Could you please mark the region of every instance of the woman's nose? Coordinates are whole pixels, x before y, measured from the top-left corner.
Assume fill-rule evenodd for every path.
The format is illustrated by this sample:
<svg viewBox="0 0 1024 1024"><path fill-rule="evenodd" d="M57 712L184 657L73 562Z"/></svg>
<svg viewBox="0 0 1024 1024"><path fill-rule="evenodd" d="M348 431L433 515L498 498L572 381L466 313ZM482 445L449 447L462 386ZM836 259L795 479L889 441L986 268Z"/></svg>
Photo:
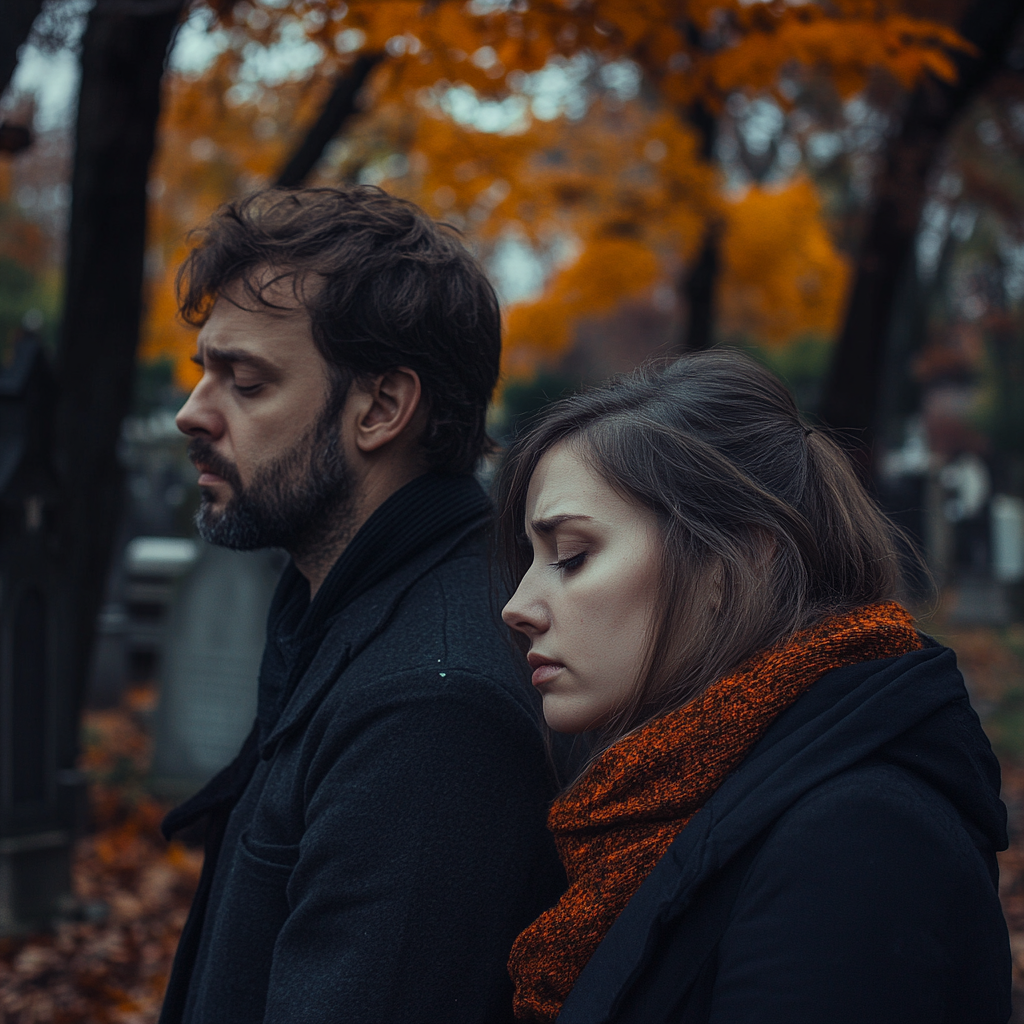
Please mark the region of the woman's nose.
<svg viewBox="0 0 1024 1024"><path fill-rule="evenodd" d="M549 625L549 616L543 603L530 593L525 577L502 611L502 618L506 625L532 638L546 631Z"/></svg>

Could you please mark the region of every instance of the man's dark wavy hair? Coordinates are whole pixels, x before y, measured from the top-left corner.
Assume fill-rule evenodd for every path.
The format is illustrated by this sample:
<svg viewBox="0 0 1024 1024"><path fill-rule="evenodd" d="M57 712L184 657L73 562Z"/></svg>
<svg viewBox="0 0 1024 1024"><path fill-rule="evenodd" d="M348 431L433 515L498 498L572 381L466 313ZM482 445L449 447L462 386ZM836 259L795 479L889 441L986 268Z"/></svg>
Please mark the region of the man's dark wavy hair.
<svg viewBox="0 0 1024 1024"><path fill-rule="evenodd" d="M316 347L343 384L405 366L418 372L429 417L420 442L431 468L454 474L468 474L491 445L485 430L486 409L498 377L500 354L500 316L497 297L483 270L452 227L435 222L416 205L371 186L355 185L336 188L269 189L223 205L195 236L196 242L176 277L180 315L192 326L204 325L217 298L228 285L239 283L252 308L281 309L269 299L267 290L275 281L290 281L295 297L309 315Z"/></svg>

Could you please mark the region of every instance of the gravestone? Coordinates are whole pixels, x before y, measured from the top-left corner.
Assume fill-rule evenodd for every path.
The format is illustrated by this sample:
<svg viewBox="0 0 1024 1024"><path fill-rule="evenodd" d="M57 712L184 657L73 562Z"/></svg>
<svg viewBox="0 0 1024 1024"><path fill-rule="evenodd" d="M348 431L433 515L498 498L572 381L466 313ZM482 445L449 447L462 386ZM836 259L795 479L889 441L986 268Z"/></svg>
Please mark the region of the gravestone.
<svg viewBox="0 0 1024 1024"><path fill-rule="evenodd" d="M1000 494L994 496L991 503L991 525L993 556L993 572L996 579L1003 584L1019 584L1024 582L1024 498Z"/></svg>
<svg viewBox="0 0 1024 1024"><path fill-rule="evenodd" d="M179 800L193 793L236 755L255 718L258 671L263 648L268 607L284 562L278 552L239 553L203 543L195 567L180 582L173 599L163 649L151 785L155 793Z"/></svg>
<svg viewBox="0 0 1024 1024"><path fill-rule="evenodd" d="M199 546L195 540L166 536L137 536L127 543L112 575L117 582L112 589L119 600L109 600L99 614L86 705L95 709L115 707L120 703L129 682L147 682L153 679L164 641L167 613L173 594L176 579L188 571L197 557Z"/></svg>
<svg viewBox="0 0 1024 1024"><path fill-rule="evenodd" d="M61 509L57 477L50 462L50 431L54 398L54 381L45 354L34 337L21 338L12 365L0 374L0 934L12 934L44 926L70 905L70 852L82 794L82 777L75 770L77 706L68 659L69 597L64 581L56 526Z"/></svg>

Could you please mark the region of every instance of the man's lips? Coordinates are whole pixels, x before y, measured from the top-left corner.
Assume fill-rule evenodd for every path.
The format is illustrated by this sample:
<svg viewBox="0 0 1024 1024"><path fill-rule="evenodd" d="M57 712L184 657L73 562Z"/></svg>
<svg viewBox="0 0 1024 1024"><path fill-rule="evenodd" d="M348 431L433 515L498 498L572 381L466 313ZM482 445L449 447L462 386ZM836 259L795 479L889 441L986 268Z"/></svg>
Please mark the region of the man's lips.
<svg viewBox="0 0 1024 1024"><path fill-rule="evenodd" d="M565 666L561 663L531 651L527 656L528 662L533 669L532 684L536 687L551 681Z"/></svg>
<svg viewBox="0 0 1024 1024"><path fill-rule="evenodd" d="M199 486L209 486L219 484L226 483L225 478L213 472L202 464L198 464L196 467L199 472L199 476L197 482Z"/></svg>
<svg viewBox="0 0 1024 1024"><path fill-rule="evenodd" d="M198 482L199 486L206 486L213 485L225 482L223 478L212 473L208 472L204 472L199 475Z"/></svg>

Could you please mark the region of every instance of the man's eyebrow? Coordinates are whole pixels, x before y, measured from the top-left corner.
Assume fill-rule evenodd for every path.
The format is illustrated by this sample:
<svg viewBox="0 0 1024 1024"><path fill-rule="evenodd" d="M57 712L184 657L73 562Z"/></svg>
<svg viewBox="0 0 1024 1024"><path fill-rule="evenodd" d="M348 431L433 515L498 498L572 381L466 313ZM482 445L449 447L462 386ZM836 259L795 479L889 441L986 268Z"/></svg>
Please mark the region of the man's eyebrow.
<svg viewBox="0 0 1024 1024"><path fill-rule="evenodd" d="M562 514L546 518L535 520L530 523L530 529L534 532L540 534L548 534L552 532L559 526L566 522L577 520L592 521L592 517L580 514Z"/></svg>
<svg viewBox="0 0 1024 1024"><path fill-rule="evenodd" d="M205 357L221 363L233 364L245 363L267 372L276 372L276 367L269 360L241 349L219 348L208 346L201 353L197 352L190 358L198 365L203 366Z"/></svg>

